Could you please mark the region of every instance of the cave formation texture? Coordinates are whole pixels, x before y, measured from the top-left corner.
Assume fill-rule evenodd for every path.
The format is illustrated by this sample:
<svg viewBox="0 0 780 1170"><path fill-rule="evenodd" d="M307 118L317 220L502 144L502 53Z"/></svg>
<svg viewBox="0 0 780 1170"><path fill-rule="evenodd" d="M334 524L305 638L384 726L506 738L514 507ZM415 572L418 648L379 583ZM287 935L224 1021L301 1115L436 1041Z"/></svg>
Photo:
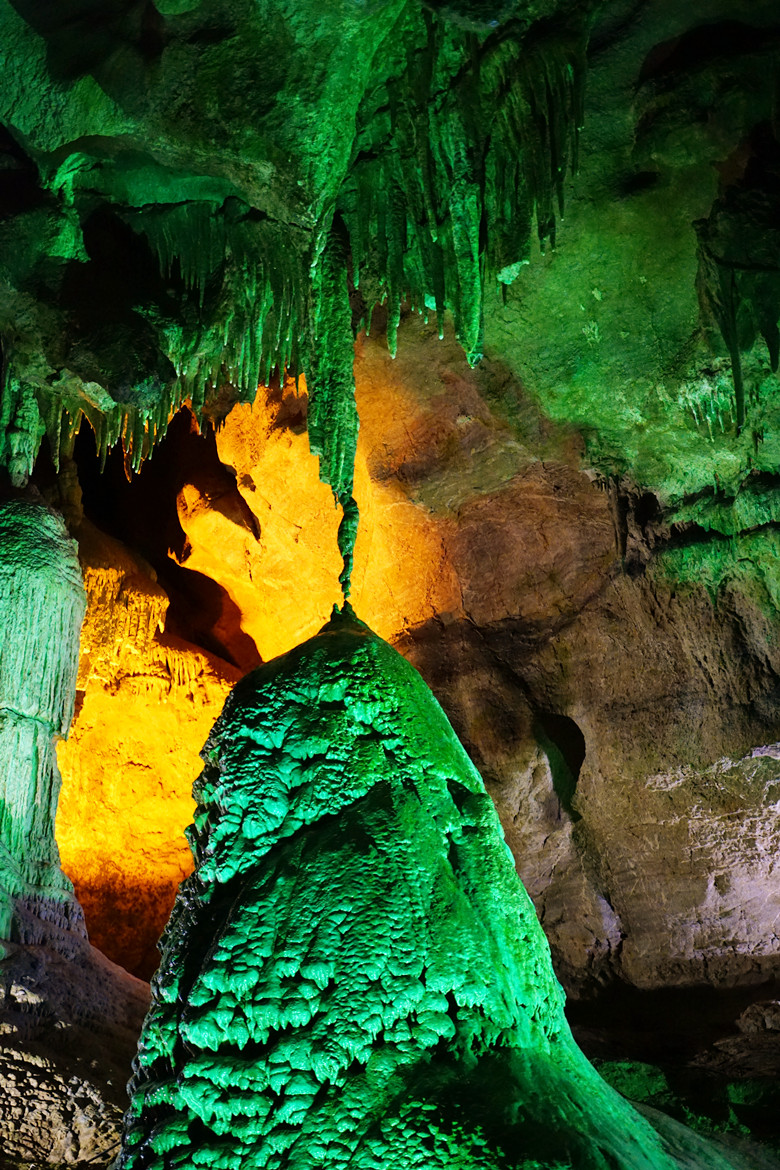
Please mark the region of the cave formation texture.
<svg viewBox="0 0 780 1170"><path fill-rule="evenodd" d="M139 1048L120 1169L147 1170L184 1166L345 1167L576 1167L675 1168L680 1164L643 1119L599 1077L575 1046L563 1014L563 999L531 901L520 884L485 787L428 688L410 665L346 610L302 646L255 670L234 688L203 752L206 766L194 792L198 803L191 835L197 870L182 886L164 937L163 954ZM689 1155L716 1170L732 1164L692 1135Z"/></svg>
<svg viewBox="0 0 780 1170"><path fill-rule="evenodd" d="M123 1166L313 1164L289 1128L325 1142L336 1110L361 1100L351 1138L360 1165L589 1166L775 1166L780 1060L780 639L780 386L780 15L770 0L243 0L0 0L0 903L3 946L0 1165L106 1165L115 1154L129 1062L158 958L154 947L182 879L141 1046ZM302 934L288 955L232 920L277 915L295 865L312 880L283 910L306 917L351 883L356 954L342 937L343 976L307 974ZM278 762L250 731L272 700L297 729L272 749L291 766L315 742L322 801L331 769L363 787L340 809L277 793L260 818L237 806L269 792ZM458 901L448 924L433 892L419 904L419 971L392 976L448 1004L429 1028L398 983L382 983L370 945L397 945L391 911L411 930L402 888L422 872ZM575 1035L603 1074L600 1079L573 1046L544 938L514 877L473 764L479 769L571 1002ZM368 1047L323 1061L300 1003L331 1036L357 1019ZM309 1063L295 1064L264 1004L284 993ZM200 749L229 694L196 783L195 870L184 839ZM348 599L376 636L351 623L312 637ZM258 984L230 967L233 948L258 948ZM417 668L455 727L464 756L429 693L396 651ZM218 799L215 752L238 785ZM369 659L376 674L370 699L353 692ZM333 696L299 675L333 670ZM352 735L373 727L366 765ZM605 1084L642 1103L649 1126ZM475 955L472 978L447 963ZM442 789L444 751L456 793ZM384 892L399 872L398 905Z"/></svg>

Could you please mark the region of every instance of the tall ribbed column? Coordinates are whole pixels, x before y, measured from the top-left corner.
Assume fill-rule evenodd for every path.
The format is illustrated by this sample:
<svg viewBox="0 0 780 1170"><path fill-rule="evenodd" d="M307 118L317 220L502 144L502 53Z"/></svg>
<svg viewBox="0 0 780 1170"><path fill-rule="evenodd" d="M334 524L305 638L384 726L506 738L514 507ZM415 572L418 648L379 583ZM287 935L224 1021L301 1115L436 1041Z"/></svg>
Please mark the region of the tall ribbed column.
<svg viewBox="0 0 780 1170"><path fill-rule="evenodd" d="M55 819L61 780L56 761L56 739L67 734L73 714L80 633L85 601L75 542L69 537L60 517L43 505L22 499L0 502L0 940L31 944L47 942L65 950L86 936L81 909L75 899L71 883L61 870L55 836Z"/></svg>

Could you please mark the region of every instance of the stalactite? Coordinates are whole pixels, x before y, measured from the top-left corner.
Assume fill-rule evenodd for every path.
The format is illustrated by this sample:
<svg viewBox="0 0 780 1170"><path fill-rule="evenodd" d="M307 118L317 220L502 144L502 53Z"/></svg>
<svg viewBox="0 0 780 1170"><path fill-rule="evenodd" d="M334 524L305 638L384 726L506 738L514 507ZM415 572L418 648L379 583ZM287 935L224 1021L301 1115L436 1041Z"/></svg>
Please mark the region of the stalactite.
<svg viewBox="0 0 780 1170"><path fill-rule="evenodd" d="M160 174L160 202L114 203L111 213L147 242L169 287L148 305L133 306L132 313L152 329L166 366L172 364L176 376L154 393L156 373L112 400L112 386L83 383L80 398L76 376L65 370L62 392L52 396L48 387L30 391L14 376L13 355L6 361L2 459L21 483L29 475L44 430L57 466L63 434L72 437L74 415L88 418L101 460L121 440L129 467L137 471L185 397L199 420L226 382L234 399L250 402L275 369L289 375L308 374L310 444L345 516L339 528L344 596L348 596L357 511L352 496L352 474L357 428L354 400L349 272L362 293L368 321L375 303L387 304L388 344L394 354L402 302L436 313L441 334L445 312L452 312L457 335L472 365L481 358L485 280L511 281L527 258L534 216L540 239L554 242L556 216L563 210L563 179L574 155L581 112L584 33L539 35L512 20L500 29L490 21L476 29L407 3L399 6L392 26L377 48L377 84L368 86L356 116L353 149L327 200L315 190L305 213L276 220L233 194L219 201L210 194L173 203L168 171ZM92 159L82 154L60 165L50 182L66 202L70 229L94 210Z"/></svg>
<svg viewBox="0 0 780 1170"><path fill-rule="evenodd" d="M344 597L348 598L357 522L357 506L352 495L358 420L355 402L353 365L354 359L347 279L347 264L343 241L334 229L324 236L321 249L313 265L308 320L308 334L304 365L309 396L308 425L310 448L320 458L320 477L331 486L336 502L342 506L344 515L338 531L339 545L344 567L340 577Z"/></svg>
<svg viewBox="0 0 780 1170"><path fill-rule="evenodd" d="M483 284L488 274L508 283L528 259L532 223L535 215L540 240L555 243L555 216L563 213L563 181L569 167L576 164L576 142L583 111L583 37L575 34L532 44L506 37L480 46L477 63L469 62L466 38L431 19L426 24L426 43L419 45L405 72L387 87L387 113L378 113L356 144L355 159L338 201L348 230L357 279L378 287L388 301L388 344L393 353L401 299L435 310L440 319L447 308L453 313L457 334L472 364L481 356Z"/></svg>
<svg viewBox="0 0 780 1170"><path fill-rule="evenodd" d="M147 238L165 275L175 275L177 266L185 287L197 294L186 324L169 335L169 354L177 371L181 390L189 398L197 417L202 413L208 388L218 385L223 367L241 401L252 401L260 383L267 382L274 367L296 373L301 331L304 326L304 242L234 198L221 205L194 202L146 209L124 215L133 229Z"/></svg>
<svg viewBox="0 0 780 1170"><path fill-rule="evenodd" d="M695 222L698 240L698 260L697 285L701 304L706 318L714 319L720 331L732 364L737 430L742 431L746 416L746 396L741 355L753 346L759 335L767 346L771 370L777 372L780 356L780 229L777 220L777 208L780 197L780 142L769 128L761 127L753 135L754 152L741 179L716 200L708 218Z"/></svg>

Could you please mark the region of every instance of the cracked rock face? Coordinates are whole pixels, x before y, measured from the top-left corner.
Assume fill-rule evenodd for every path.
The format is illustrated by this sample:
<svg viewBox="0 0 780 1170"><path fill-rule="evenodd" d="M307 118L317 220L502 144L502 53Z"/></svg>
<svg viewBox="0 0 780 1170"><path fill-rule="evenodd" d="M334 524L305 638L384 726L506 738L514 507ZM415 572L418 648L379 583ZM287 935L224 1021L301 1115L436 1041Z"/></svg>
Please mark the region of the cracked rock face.
<svg viewBox="0 0 780 1170"><path fill-rule="evenodd" d="M441 639L450 646L442 656L436 633L415 633L406 649L432 682L493 793L521 873L537 903L563 977L570 989L616 974L641 988L694 984L758 983L775 978L778 960L775 860L778 823L776 749L762 745L774 737L777 660L763 658L769 644L763 616L740 605L738 620L727 597L715 608L701 590L675 596L646 582L606 578L601 591L566 627L541 632L506 623L480 631L450 626ZM580 757L576 757L572 727L580 734Z"/></svg>
<svg viewBox="0 0 780 1170"><path fill-rule="evenodd" d="M68 1165L91 1163L104 1165L115 1149L122 1116L121 1110L104 1100L96 1087L75 1077L66 1078L50 1060L25 1052L18 1054L4 1054L0 1067L0 1093L4 1099L0 1138L6 1159Z"/></svg>

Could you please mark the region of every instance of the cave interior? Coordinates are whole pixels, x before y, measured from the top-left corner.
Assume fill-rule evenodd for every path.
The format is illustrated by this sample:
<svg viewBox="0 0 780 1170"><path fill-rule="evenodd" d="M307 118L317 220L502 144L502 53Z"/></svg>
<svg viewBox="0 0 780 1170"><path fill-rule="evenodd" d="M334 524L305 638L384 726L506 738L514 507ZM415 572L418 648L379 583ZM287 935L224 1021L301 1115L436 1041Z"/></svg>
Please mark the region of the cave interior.
<svg viewBox="0 0 780 1170"><path fill-rule="evenodd" d="M89 1165L134 1170L413 1166L532 1170L770 1170L780 1162L780 12L773 0L33 0L0 2L0 1170ZM349 905L351 934L324 930Z"/></svg>

